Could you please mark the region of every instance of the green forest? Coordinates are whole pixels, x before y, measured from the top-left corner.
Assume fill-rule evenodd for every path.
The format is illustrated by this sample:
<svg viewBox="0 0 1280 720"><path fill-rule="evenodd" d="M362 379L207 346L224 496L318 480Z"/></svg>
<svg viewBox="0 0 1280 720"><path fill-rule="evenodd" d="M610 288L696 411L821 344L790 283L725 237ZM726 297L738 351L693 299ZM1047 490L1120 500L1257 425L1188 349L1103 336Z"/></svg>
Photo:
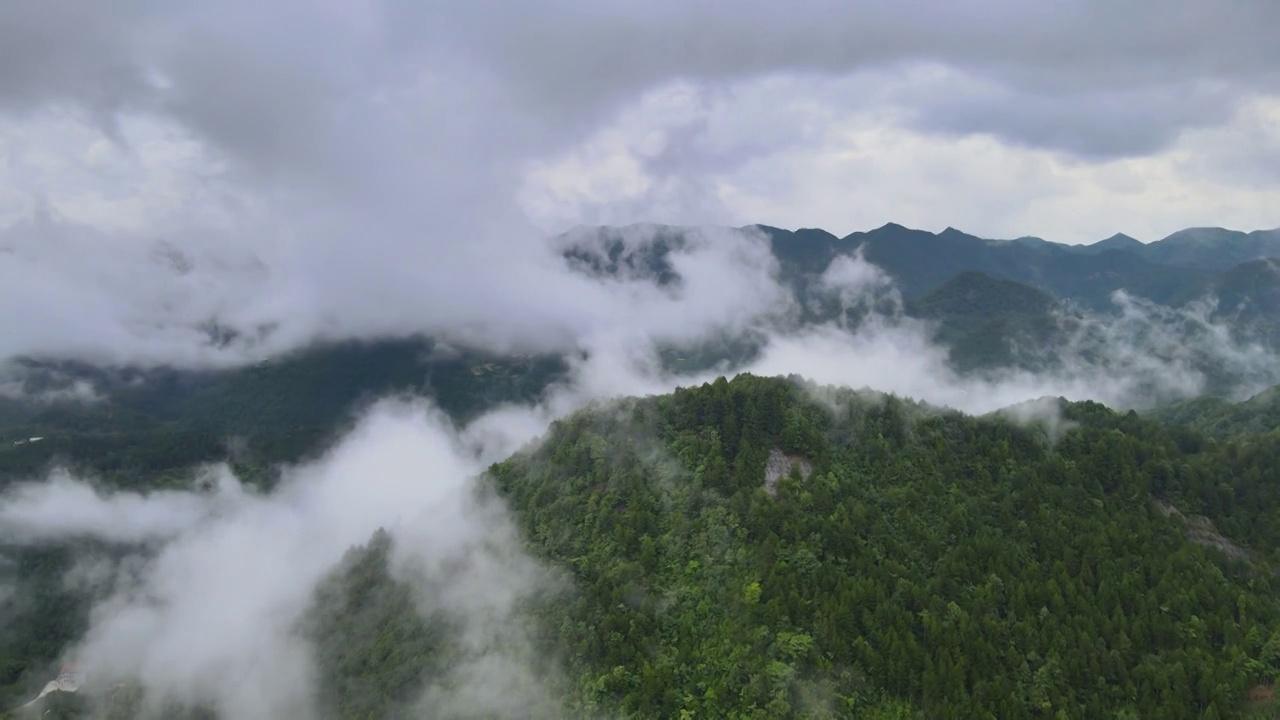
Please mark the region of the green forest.
<svg viewBox="0 0 1280 720"><path fill-rule="evenodd" d="M505 499L531 552L569 579L563 586L530 599L520 612L537 643L554 707L528 709L529 717L744 718L1280 718L1267 698L1280 671L1280 493L1280 430L1255 431L1260 402L1183 407L1173 419L1115 412L1097 403L1053 403L1045 420L1019 424L1000 414L974 417L885 394L815 386L802 380L741 375L662 396L619 401L558 420L536 447L491 467L476 489ZM389 535L380 533L350 553L318 591L305 629L317 646L326 718L420 717L420 689L456 662L456 627L422 612L388 569ZM10 682L80 629L84 608L67 606L65 624L18 643L6 633L3 661ZM77 702L62 700L58 713L78 718ZM1231 412L1241 415L1238 432L1208 431L1232 425Z"/></svg>
<svg viewBox="0 0 1280 720"><path fill-rule="evenodd" d="M1280 561L1274 469L1280 457L1280 434L1219 445L1090 403L1062 406L1064 419L1080 425L1053 444L1045 430L940 411L897 398L742 376L560 422L537 452L494 467L492 478L509 498L533 546L554 562L572 568L581 591L546 620L579 682L576 699L587 707L618 708L633 717L1240 717L1251 689L1272 682L1280 666L1280 606L1273 567ZM1204 517L1244 547L1237 558L1194 539L1158 502ZM771 492L763 480L771 452L797 459ZM646 430L658 445L645 447Z"/></svg>

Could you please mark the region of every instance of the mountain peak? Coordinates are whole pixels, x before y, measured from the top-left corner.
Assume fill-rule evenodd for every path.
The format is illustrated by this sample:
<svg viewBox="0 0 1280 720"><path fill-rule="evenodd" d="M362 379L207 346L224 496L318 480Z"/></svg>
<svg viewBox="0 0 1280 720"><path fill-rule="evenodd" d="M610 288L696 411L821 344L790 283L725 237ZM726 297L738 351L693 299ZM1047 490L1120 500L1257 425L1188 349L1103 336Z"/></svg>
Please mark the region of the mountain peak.
<svg viewBox="0 0 1280 720"><path fill-rule="evenodd" d="M1098 250L1109 249L1133 249L1142 247L1143 243L1129 235L1122 233L1116 233L1105 239L1092 244L1090 247Z"/></svg>
<svg viewBox="0 0 1280 720"><path fill-rule="evenodd" d="M1158 242L1167 242L1171 241L1187 243L1199 243L1212 242L1246 236L1246 233L1221 227L1204 226L1187 228L1173 233Z"/></svg>
<svg viewBox="0 0 1280 720"><path fill-rule="evenodd" d="M1035 314L1049 311L1057 302L1049 295L1028 285L1004 278L995 277L979 271L969 270L959 273L920 301L920 307L926 315L938 315L942 314L980 316L994 316L1016 314Z"/></svg>
<svg viewBox="0 0 1280 720"><path fill-rule="evenodd" d="M938 237L943 238L975 238L976 236L958 229L952 226L948 226L942 232L938 233Z"/></svg>

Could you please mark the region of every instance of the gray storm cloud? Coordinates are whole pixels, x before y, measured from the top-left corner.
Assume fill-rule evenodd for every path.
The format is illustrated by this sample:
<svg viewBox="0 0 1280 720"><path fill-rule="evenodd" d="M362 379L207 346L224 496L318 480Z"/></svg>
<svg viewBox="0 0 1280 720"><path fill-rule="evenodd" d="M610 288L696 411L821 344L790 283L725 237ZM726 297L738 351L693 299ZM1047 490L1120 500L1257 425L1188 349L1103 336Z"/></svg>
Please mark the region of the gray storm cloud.
<svg viewBox="0 0 1280 720"><path fill-rule="evenodd" d="M101 147L23 191L36 199L54 197L70 214L12 224L0 237L5 306L27 308L6 318L3 353L62 353L115 362L235 363L326 338L435 333L498 346L565 346L612 323L631 322L654 334L710 329L725 320L721 312L691 301L680 314L637 288L570 277L516 199L530 164L558 156L639 107L647 93L683 83L710 93L747 81L896 72L921 65L947 68L952 78L922 94L878 92L841 101L903 108L919 127L942 133L984 133L1091 157L1126 156L1164 146L1184 128L1216 122L1244 99L1277 89L1277 51L1268 34L1280 11L1265 3L1182 2L1178 13L1089 1L1038 6L1001 2L903 4L810 2L783 11L769 4L607 2L590 8L561 2L535 7L486 2L444 6L395 2L169 3L22 0L0 16L0 108L9 120L86 122L121 155L107 186L128 186L164 163L142 151L157 138L201 151L177 180L147 191L163 199L164 210L144 209L133 230L102 229L112 211L91 207L77 183L104 184ZM720 201L708 171L744 163L797 137L771 131L769 148L750 142L751 128L705 124L695 112L663 130L665 149L645 156L650 188L630 213L695 214ZM234 341L214 349L208 346L209 327L236 330ZM11 150L41 167L50 146ZM161 239L186 259L176 264L152 251ZM704 293L700 297L735 306L754 297ZM1196 103L1166 102L1189 95Z"/></svg>

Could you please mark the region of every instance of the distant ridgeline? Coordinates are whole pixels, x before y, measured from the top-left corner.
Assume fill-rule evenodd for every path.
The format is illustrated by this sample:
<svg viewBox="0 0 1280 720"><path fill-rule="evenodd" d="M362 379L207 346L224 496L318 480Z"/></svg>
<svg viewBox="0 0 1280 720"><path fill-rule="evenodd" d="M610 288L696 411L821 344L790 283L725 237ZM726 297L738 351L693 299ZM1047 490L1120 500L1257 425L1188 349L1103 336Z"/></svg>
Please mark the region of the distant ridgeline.
<svg viewBox="0 0 1280 720"><path fill-rule="evenodd" d="M1086 307L1109 308L1111 293L1120 289L1165 305L1179 305L1208 292L1230 289L1275 291L1277 264L1257 261L1280 258L1280 229L1243 233L1213 227L1184 230L1147 245L1122 234L1091 245L1067 245L1030 237L1008 240L987 240L950 228L936 234L891 223L874 230L854 233L841 238L819 229L786 230L757 224L740 229L763 233L786 278L820 275L836 257L861 251L866 260L887 271L908 298L923 298L964 271L1022 283ZM588 272L653 276L667 284L679 277L666 259L672 249L682 247L699 228L652 225L580 228L559 237L568 261Z"/></svg>
<svg viewBox="0 0 1280 720"><path fill-rule="evenodd" d="M840 238L819 229L786 230L758 225L740 229L763 234L780 266L781 277L801 302L800 323L840 321L854 328L868 310L886 310L935 323L935 339L949 349L953 367L964 374L1012 367L1036 371L1052 368L1065 349L1084 357L1101 355L1106 339L1097 336L1098 321L1118 312L1115 295L1120 290L1143 304L1152 321L1194 348L1221 344L1205 321L1227 329L1236 342L1280 350L1280 229L1245 233L1213 228L1189 229L1147 245L1121 234L1091 245L1065 245L1027 236L1014 240L986 240L950 228L936 234L892 224ZM679 276L668 259L672 251L699 242L699 235L717 229L641 225L624 227L578 228L559 237L567 263L584 273L649 278L666 285L678 284ZM835 258L856 254L888 273L905 302L900 308L880 302L843 309L823 287L823 275ZM1225 392L1241 379L1210 351L1191 360L1211 381L1210 393Z"/></svg>
<svg viewBox="0 0 1280 720"><path fill-rule="evenodd" d="M980 373L1005 368L1052 369L1066 347L1084 357L1104 355L1109 338L1097 336L1095 316L1115 311L1112 294L1121 289L1165 312L1204 305L1208 320L1227 326L1237 339L1280 349L1280 260L1280 231L1241 233L1217 229L1192 229L1146 245L1120 234L1091 246L1065 246L1033 238L986 240L951 229L935 234L893 224L840 238L813 228L792 231L750 225L767 238L784 281L800 301L800 313L767 330L791 330L814 323L838 321L854 329L867 312L879 311L927 321L960 373ZM322 344L245 368L217 371L105 368L54 358L10 360L0 380L0 444L44 436L45 442L0 459L0 474L52 453L103 455L100 445L68 441L71 435L111 436L114 448L134 444L130 434L168 432L176 445L189 446L191 458L220 453L224 437L231 432L265 445L248 456L289 457L312 445L363 402L395 391L430 395L451 417L463 422L500 403L533 400L568 369L561 356L504 356L422 339ZM669 253L696 240L696 229L664 226L635 226L624 228L581 228L557 238L569 266L583 273L645 278L674 287L682 281ZM675 372L739 366L759 352L763 335L750 332L704 338L692 344L660 348L663 364ZM855 308L844 307L820 281L834 259L856 253L883 269L901 291L901 298L878 297ZM1212 382L1209 393L1222 393L1240 379L1211 352L1190 359ZM1155 317L1195 347L1221 344L1204 328L1181 317ZM87 390L108 402L49 401L58 397L76 397L76 389Z"/></svg>
<svg viewBox="0 0 1280 720"><path fill-rule="evenodd" d="M1241 233L1213 229L1189 230L1146 245L1120 234L1091 246L1066 246L1032 238L1003 241L985 240L951 229L936 234L890 225L840 238L820 230L787 231L763 226L748 227L765 235L781 269L781 278L802 302L799 316L780 320L782 332L808 324L838 321L854 329L864 313L878 311L923 321L958 372L980 374L1004 369L1053 370L1068 360L1108 358L1110 344L1135 343L1128 355L1173 355L1209 379L1208 394L1229 394L1247 379L1224 359L1217 332L1175 311L1208 296L1217 300L1208 317L1238 336L1280 350L1280 261L1280 231ZM535 401L569 370L567 356L503 356L419 338L322 344L251 366L213 371L107 368L55 358L10 360L4 367L0 397L0 487L14 478L40 475L55 461L92 471L110 483L141 477L159 485L186 482L191 464L231 458L242 478L269 485L275 464L308 456L336 436L365 402L395 392L429 396L456 421L464 422L501 403ZM659 226L581 228L558 238L569 266L581 272L651 279L668 286L681 281L669 253L697 240L693 229ZM835 258L857 252L892 276L903 297L878 296L856 308L844 307L822 287L821 277ZM750 331L703 338L691 345L660 347L661 361L671 371L740 367L760 350L763 334ZM1149 301L1152 326L1164 333L1163 346L1142 347L1142 339L1111 337L1111 320L1098 321L1118 288ZM1254 362L1252 370L1275 374L1275 362ZM66 400L88 391L99 401Z"/></svg>

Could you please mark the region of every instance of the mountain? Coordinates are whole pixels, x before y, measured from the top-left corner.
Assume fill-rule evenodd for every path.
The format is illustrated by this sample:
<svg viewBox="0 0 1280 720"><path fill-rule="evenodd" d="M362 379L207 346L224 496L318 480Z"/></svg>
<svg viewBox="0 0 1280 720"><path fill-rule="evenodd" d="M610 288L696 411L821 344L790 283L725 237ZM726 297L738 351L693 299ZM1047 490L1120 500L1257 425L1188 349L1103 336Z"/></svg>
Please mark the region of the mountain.
<svg viewBox="0 0 1280 720"><path fill-rule="evenodd" d="M799 229L793 232L769 226L755 225L744 228L764 233L769 239L771 252L778 261L784 277L789 278L804 275L814 275L822 273L836 256L849 253L855 249L855 245L824 230L808 228Z"/></svg>
<svg viewBox="0 0 1280 720"><path fill-rule="evenodd" d="M1280 461L1276 389L1240 403L1205 397L1138 415L1050 398L979 419L876 393L741 375L663 396L619 401L557 421L541 441L490 469L479 489L500 496L515 516L525 548L569 583L561 592L531 598L518 617L543 662L529 674L546 690L532 717L816 717L1114 717L1242 716L1280 674L1279 510L1273 474ZM821 282L833 259L859 252L894 278L903 296L877 297L892 322L919 323L948 349L953 370L980 374L1005 368L1044 369L1068 347L1102 354L1121 315L1112 312L1111 294L1121 289L1157 304L1142 307L1177 365L1213 375L1203 344L1223 339L1180 309L1204 310L1241 338L1280 348L1280 275L1265 233L1187 232L1146 246L1120 234L1083 249L1034 238L987 240L950 228L936 234L892 224L841 238L821 230L759 227L803 310L768 327L658 350L665 369L741 368L770 333L850 318ZM507 401L533 402L568 373L571 357L501 355L421 338L319 345L252 366L220 370L106 368L55 358L15 358L0 406L0 492L15 480L42 476L57 459L102 487L146 491L189 488L199 463L227 460L245 482L269 494L284 464L313 456L340 435L363 404L386 394L427 395L460 423ZM384 532L353 550L317 589L302 634L315 644L329 717L411 717L422 684L464 665L457 627L422 609L420 591L392 570L393 542ZM0 702L27 700L47 682L62 651L85 633L94 599L66 581L79 568L148 551L86 540L20 545L0 539ZM563 237L566 264L586 274L642 278L677 288L682 280L669 255L691 241L692 229L667 226L581 229ZM62 693L41 702L49 717L82 717L88 699ZM121 687L107 701L116 717L136 717L137 688ZM174 708L168 717L217 717L205 708ZM1151 355L1143 345L1119 354L1123 364Z"/></svg>
<svg viewBox="0 0 1280 720"><path fill-rule="evenodd" d="M325 343L245 367L211 370L103 368L77 362L19 359L16 366L29 397L74 381L85 381L109 399L110 403L30 403L0 397L0 439L57 431L98 429L108 425L118 431L164 428L207 432L248 431L328 425L362 401L399 392L423 393L435 398L445 412L464 422L496 402L535 398L549 381L565 373L564 360L557 356L506 356L460 348L421 338L368 342Z"/></svg>
<svg viewBox="0 0 1280 720"><path fill-rule="evenodd" d="M564 246L563 256L570 266L590 274L632 278L637 277L651 278L663 285L674 283L679 278L667 259L671 251L683 247L692 229L656 224L637 224L623 227L596 226L576 228L558 237L557 241Z"/></svg>
<svg viewBox="0 0 1280 720"><path fill-rule="evenodd" d="M1280 385L1263 391L1244 401L1233 403L1217 397L1198 398L1154 409L1149 413L1152 417L1169 424L1186 426L1215 437L1228 437L1246 434L1274 434L1280 430Z"/></svg>
<svg viewBox="0 0 1280 720"><path fill-rule="evenodd" d="M1192 264L1161 264L1150 259L1183 242L1177 237L1145 245L1122 233L1090 246L1068 246L1029 236L1013 240L987 240L950 227L937 234L890 223L873 230L840 237L815 229L792 231L760 225L741 228L763 234L780 266L780 279L796 295L799 310L781 330L836 321L854 331L871 313L896 314L895 300L880 289L852 305L828 287L823 274L835 258L857 254L889 275L905 300L907 313L937 323L933 339L946 347L953 369L966 374L1014 367L1030 371L1066 367L1082 352L1094 360L1108 353L1105 329L1126 313L1146 315L1162 332L1191 333L1181 342L1167 342L1156 354L1165 361L1189 364L1194 371L1208 375L1211 392L1227 392L1245 376L1258 373L1203 346L1213 330L1192 318L1204 314L1200 304L1216 297L1218 307L1205 318L1226 328L1237 345L1255 343L1272 352L1280 348L1280 283L1267 259L1255 259L1223 269L1177 253L1169 257ZM714 232L714 228L635 227L585 230L565 242L612 249L600 256L626 259L617 272L631 277L646 276L665 282L666 254L688 242L692 233ZM955 289L950 283L971 284L980 276L994 282L981 290L984 301L1009 311L977 315L948 299ZM750 357L752 341L742 340L736 356ZM616 248L626 237L636 244L630 252ZM1259 249L1247 247L1233 254L1248 257ZM586 271L609 272L599 261ZM1026 290L1037 294L1022 310ZM712 356L704 355L705 367L716 365ZM1119 292L1131 300L1118 303Z"/></svg>
<svg viewBox="0 0 1280 720"><path fill-rule="evenodd" d="M1280 346L1280 256L1249 261L1231 268L1214 277L1207 286L1205 294L1213 297L1217 303L1215 316L1233 326L1247 329L1264 343L1273 347Z"/></svg>
<svg viewBox="0 0 1280 720"><path fill-rule="evenodd" d="M237 469L245 478L267 484L274 480L273 466L307 457L350 423L361 406L386 395L409 394L429 397L454 420L462 423L504 402L532 402L568 371L565 358L558 356L501 356L420 339L325 344L246 367L215 370L100 368L79 363L25 360L19 363L29 396L73 382L91 383L98 399L54 402L0 397L0 489L15 479L37 476L56 460L111 481L141 474L164 486L182 484L194 464L225 459L234 445Z"/></svg>
<svg viewBox="0 0 1280 720"><path fill-rule="evenodd" d="M1210 500L1227 485L1210 473L1243 471L1221 451L1186 453L1159 426L1090 404L1058 405L1076 427L1054 444L1038 429L994 418L976 419L885 396L739 375L734 379L579 414L555 424L538 448L493 467L490 476L513 510L532 549L573 578L573 588L535 610L541 657L561 659L569 675L559 717L578 717L572 708L595 708L628 717L816 717L842 708L858 717L1113 717L1182 717L1189 706L1219 717L1240 717L1249 690L1276 668L1277 579L1263 557L1280 547L1277 500L1263 485L1236 485L1239 504ZM414 651L437 663L424 627L360 667L375 684L411 672ZM1270 442L1267 456L1237 461L1255 469L1280 456L1280 444ZM1186 479L1167 470L1186 464Z"/></svg>
<svg viewBox="0 0 1280 720"><path fill-rule="evenodd" d="M623 400L577 413L553 424L538 444L490 468L479 489L504 498L527 549L569 584L532 596L516 615L529 653L526 679L540 687L538 704L523 703L523 717L830 717L912 718L937 717L1183 717L1190 706L1201 716L1240 717L1280 669L1280 521L1280 502L1268 474L1280 460L1280 436L1249 433L1225 442L1097 405L1056 400L1014 413L975 418L884 394L742 375L656 397ZM314 643L325 718L413 717L422 687L477 665L462 632L390 568L394 539L381 531L348 553L317 589L300 632ZM0 667L9 683L26 667L40 668L84 627L88 606L61 577L89 548L66 547L38 561L28 550L17 593L44 598L38 605L0 610L25 633L0 635ZM114 688L105 702L118 717L136 716L137 693ZM83 701L53 697L62 717L82 717ZM198 708L174 708L170 717L217 717ZM990 287L991 280L973 277L951 289Z"/></svg>
<svg viewBox="0 0 1280 720"><path fill-rule="evenodd" d="M575 414L554 424L538 445L490 468L482 487L506 499L529 549L569 584L532 597L518 615L531 654L522 672L541 690L520 715L533 718L808 717L1183 717L1190 706L1198 716L1242 718L1279 669L1280 503L1264 475L1280 458L1280 437L1251 435L1227 445L1090 403L1041 402L1033 414L1066 429L1051 438L1041 420L1017 423L1003 415L975 418L883 394L809 385L795 380L741 376L657 397L626 400ZM473 664L462 629L439 614L390 565L395 540L381 530L337 564L317 589L300 632L314 643L325 718L415 717L422 688ZM114 688L106 702L118 717L136 716L137 695ZM86 704L53 698L62 717L81 717ZM217 717L198 708L173 708L170 717ZM75 621L45 608L46 627Z"/></svg>
<svg viewBox="0 0 1280 720"><path fill-rule="evenodd" d="M1144 244L1134 238L1123 233L1119 233L1093 244L1081 247L1083 251L1094 253L1112 250L1126 251L1141 255L1143 251Z"/></svg>
<svg viewBox="0 0 1280 720"><path fill-rule="evenodd" d="M840 241L861 248L866 258L893 276L907 297L923 297L960 272L973 271L1021 282L1092 309L1109 309L1113 292L1121 290L1165 304L1176 304L1185 301L1220 269L1219 263L1185 262L1164 262L1161 255L1146 250L1152 247L1110 238L1084 252L1075 247L1029 238L1012 241L985 240L950 228L938 234L909 229L892 223L867 233L855 233ZM1236 254L1252 255L1251 251Z"/></svg>
<svg viewBox="0 0 1280 720"><path fill-rule="evenodd" d="M250 436L262 459L297 456L368 399L399 391L430 395L452 418L463 422L502 402L533 400L568 370L565 356L507 356L448 346L429 338L322 344L249 367L220 370L102 368L55 358L11 360L9 375L18 377L24 397L73 398L56 402L14 399L12 390L0 396L0 443L47 436L51 439L15 450L0 458L0 471L25 472L60 454L78 460L94 456L108 472L123 472L148 460L128 449L150 444L149 434L161 432L196 458L221 454L227 435ZM894 278L906 298L905 313L935 324L934 340L946 346L954 369L964 373L1011 367L1041 369L1077 331L1082 312L1103 320L1113 311L1112 294L1119 289L1175 309L1207 296L1218 300L1211 317L1231 328L1239 340L1252 340L1272 349L1280 347L1280 271L1274 259L1251 260L1223 270L1156 264L1140 256L1130 237L1118 235L1082 250L1034 238L1005 241L987 240L950 228L936 234L892 224L841 238L818 229L785 230L762 225L746 228L763 233L801 310L784 329L835 320L843 312L839 300L823 287L822 276L835 258L859 252ZM582 228L560 237L567 264L585 273L646 278L668 285L681 281L668 256L689 242L692 233L716 230L638 224L621 228ZM702 339L699 343L659 349L665 368L678 373L739 366L760 351L762 337L750 334ZM1224 242L1238 236L1189 231L1141 248ZM74 401L82 390L98 396L103 402ZM858 309L897 312L890 302ZM843 319L852 328L858 322L845 307Z"/></svg>
<svg viewBox="0 0 1280 720"><path fill-rule="evenodd" d="M1064 341L1062 322L1056 313L1065 310L1060 302L1046 293L1018 282L994 278L973 270L961 273L922 299L908 304L907 311L914 316L936 322L938 326L934 339L948 347L952 367L961 372L1025 365L1028 359L1020 352L1020 348L1050 348Z"/></svg>
<svg viewBox="0 0 1280 720"><path fill-rule="evenodd" d="M1089 246L1065 245L1031 237L1008 240L988 240L949 227L938 234L890 223L879 228L840 237L819 229L786 230L757 224L740 229L763 233L780 265L783 280L797 286L821 274L835 257L861 251L865 259L887 271L907 298L921 299L961 272L973 271L1020 282L1093 309L1109 309L1113 292L1120 290L1164 304L1177 305L1193 299L1220 273L1242 263L1280 254L1280 230L1245 234L1216 229L1187 230L1147 245L1121 233ZM670 226L630 226L623 228L581 228L559 237L569 261L593 272L652 276L669 283L673 272L664 258L672 249L683 245L689 232L705 230Z"/></svg>
<svg viewBox="0 0 1280 720"><path fill-rule="evenodd" d="M1141 255L1150 261L1165 265L1201 267L1216 270L1224 270L1239 264L1265 257L1280 257L1280 229L1255 231L1247 233L1219 228L1190 228L1172 234L1143 248Z"/></svg>
<svg viewBox="0 0 1280 720"><path fill-rule="evenodd" d="M976 271L964 271L950 279L942 286L914 304L917 312L923 316L938 318L983 318L1004 317L1012 315L1038 315L1050 312L1059 304L1052 296L1022 283L992 277Z"/></svg>
<svg viewBox="0 0 1280 720"><path fill-rule="evenodd" d="M907 297L919 297L935 289L958 272L972 270L998 276L1013 277L1008 273L1009 253L1002 252L992 243L950 228L940 234L911 229L895 223L890 223L871 231L851 234L842 240L862 250L865 258L893 276ZM1038 254L1037 249L1019 244L1012 254Z"/></svg>

